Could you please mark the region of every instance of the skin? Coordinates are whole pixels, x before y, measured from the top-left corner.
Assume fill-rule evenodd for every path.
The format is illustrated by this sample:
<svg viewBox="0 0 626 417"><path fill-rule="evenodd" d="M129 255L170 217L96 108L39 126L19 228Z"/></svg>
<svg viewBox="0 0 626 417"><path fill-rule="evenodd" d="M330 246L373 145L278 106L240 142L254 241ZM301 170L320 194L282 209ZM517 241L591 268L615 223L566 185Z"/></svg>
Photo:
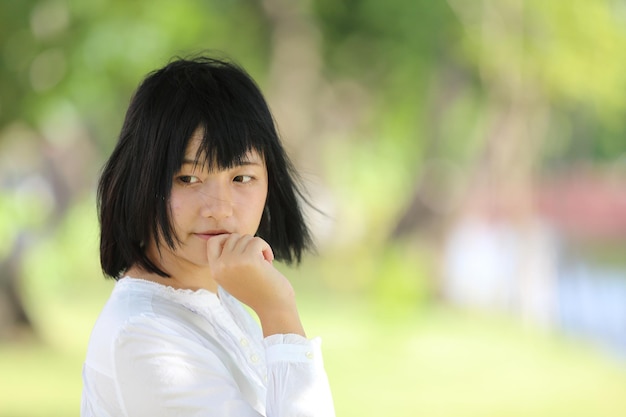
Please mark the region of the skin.
<svg viewBox="0 0 626 417"><path fill-rule="evenodd" d="M194 163L201 138L202 131L196 131L187 148L183 165L174 178L170 201L172 221L176 235L181 242L173 251L161 240L159 251L153 238L147 245L148 256L157 265L171 275L168 279L134 266L128 269L127 275L156 282L179 289L205 289L216 293L219 285L240 301L250 307L258 316L265 336L292 333L305 336L296 305L294 290L287 278L273 266L273 252L268 243L254 235L259 226L267 196L268 184L267 171L263 157L254 151L248 153L242 164L225 170L209 171L207 167Z"/></svg>

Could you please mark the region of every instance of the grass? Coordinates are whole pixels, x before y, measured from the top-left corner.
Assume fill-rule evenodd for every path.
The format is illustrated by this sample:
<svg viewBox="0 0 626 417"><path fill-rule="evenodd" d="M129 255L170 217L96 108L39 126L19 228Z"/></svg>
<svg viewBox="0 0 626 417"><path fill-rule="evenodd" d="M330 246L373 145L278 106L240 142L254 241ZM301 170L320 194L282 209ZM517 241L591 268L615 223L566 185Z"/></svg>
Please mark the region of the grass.
<svg viewBox="0 0 626 417"><path fill-rule="evenodd" d="M45 345L11 345L0 347L0 417L35 417L40 416L57 417L79 416L81 382L80 378L81 366L81 357L63 352Z"/></svg>
<svg viewBox="0 0 626 417"><path fill-rule="evenodd" d="M626 409L626 370L623 365L577 342L566 340L549 333L527 328L511 320L467 313L441 308L388 310L383 306L348 298L324 297L320 299L307 298L301 301L302 315L309 335L322 335L326 367L331 381L338 416L451 417L529 417L621 417ZM62 300L39 306L37 313L45 342L0 345L0 417L79 416L82 360L91 325L104 299L104 297L76 297L73 302Z"/></svg>
<svg viewBox="0 0 626 417"><path fill-rule="evenodd" d="M626 409L626 368L591 349L548 333L527 328L506 319L475 315L444 309L432 309L384 317L379 309L362 306L355 308L351 306L330 313L328 308L321 325L325 328L324 347L327 367L336 398L337 415L342 416L402 416L457 417L516 416L619 417Z"/></svg>

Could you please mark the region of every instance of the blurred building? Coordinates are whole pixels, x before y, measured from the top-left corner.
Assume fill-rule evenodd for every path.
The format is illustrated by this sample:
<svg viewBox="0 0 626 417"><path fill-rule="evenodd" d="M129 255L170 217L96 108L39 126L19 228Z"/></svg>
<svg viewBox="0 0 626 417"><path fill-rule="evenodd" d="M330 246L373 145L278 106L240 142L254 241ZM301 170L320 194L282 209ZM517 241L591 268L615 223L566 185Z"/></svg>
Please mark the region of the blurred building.
<svg viewBox="0 0 626 417"><path fill-rule="evenodd" d="M545 181L537 187L530 197L532 201L530 214L520 218L512 203L486 190L473 193L465 211L451 229L445 245L443 287L444 294L450 302L465 307L509 312L533 324L558 329L572 336L592 341L626 358L626 257L623 249L626 243L626 181L582 173Z"/></svg>

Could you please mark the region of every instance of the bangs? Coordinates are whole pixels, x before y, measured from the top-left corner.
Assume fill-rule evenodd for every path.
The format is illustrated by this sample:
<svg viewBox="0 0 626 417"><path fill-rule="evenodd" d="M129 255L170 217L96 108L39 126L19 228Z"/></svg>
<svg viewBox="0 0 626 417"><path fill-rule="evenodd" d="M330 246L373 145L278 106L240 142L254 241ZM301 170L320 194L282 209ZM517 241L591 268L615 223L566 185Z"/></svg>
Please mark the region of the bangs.
<svg viewBox="0 0 626 417"><path fill-rule="evenodd" d="M186 77L175 86L178 99L172 102L183 103L179 116L184 127L178 133L184 136L179 138L183 141L173 150L180 168L185 157L185 152L191 139L200 133L201 139L195 157L196 164L205 166L211 169L227 169L240 164L246 159L246 155L253 150L259 153L264 159L278 140L277 134L272 115L258 87L247 77L229 68L215 68L211 71L193 74L194 78Z"/></svg>
<svg viewBox="0 0 626 417"><path fill-rule="evenodd" d="M206 167L209 171L229 169L236 166L241 165L248 160L250 152L255 151L265 160L265 149L268 143L259 140L260 134L253 134L246 124L242 123L236 126L237 131L231 131L226 135L222 132L216 132L215 128L208 127L201 125L192 137L198 138L199 144L194 159L194 165L204 167ZM187 147L191 139L187 141Z"/></svg>

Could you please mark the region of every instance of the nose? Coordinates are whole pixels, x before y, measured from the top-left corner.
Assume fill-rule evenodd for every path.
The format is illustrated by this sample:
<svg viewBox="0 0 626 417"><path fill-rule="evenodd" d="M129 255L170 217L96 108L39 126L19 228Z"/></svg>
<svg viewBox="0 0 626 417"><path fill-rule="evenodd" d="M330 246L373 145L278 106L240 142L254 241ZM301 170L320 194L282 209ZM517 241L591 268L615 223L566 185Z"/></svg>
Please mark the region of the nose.
<svg viewBox="0 0 626 417"><path fill-rule="evenodd" d="M201 215L208 218L210 217L219 220L232 216L233 211L233 204L231 192L229 187L224 185L217 184L207 185L201 194L202 202L201 211Z"/></svg>

